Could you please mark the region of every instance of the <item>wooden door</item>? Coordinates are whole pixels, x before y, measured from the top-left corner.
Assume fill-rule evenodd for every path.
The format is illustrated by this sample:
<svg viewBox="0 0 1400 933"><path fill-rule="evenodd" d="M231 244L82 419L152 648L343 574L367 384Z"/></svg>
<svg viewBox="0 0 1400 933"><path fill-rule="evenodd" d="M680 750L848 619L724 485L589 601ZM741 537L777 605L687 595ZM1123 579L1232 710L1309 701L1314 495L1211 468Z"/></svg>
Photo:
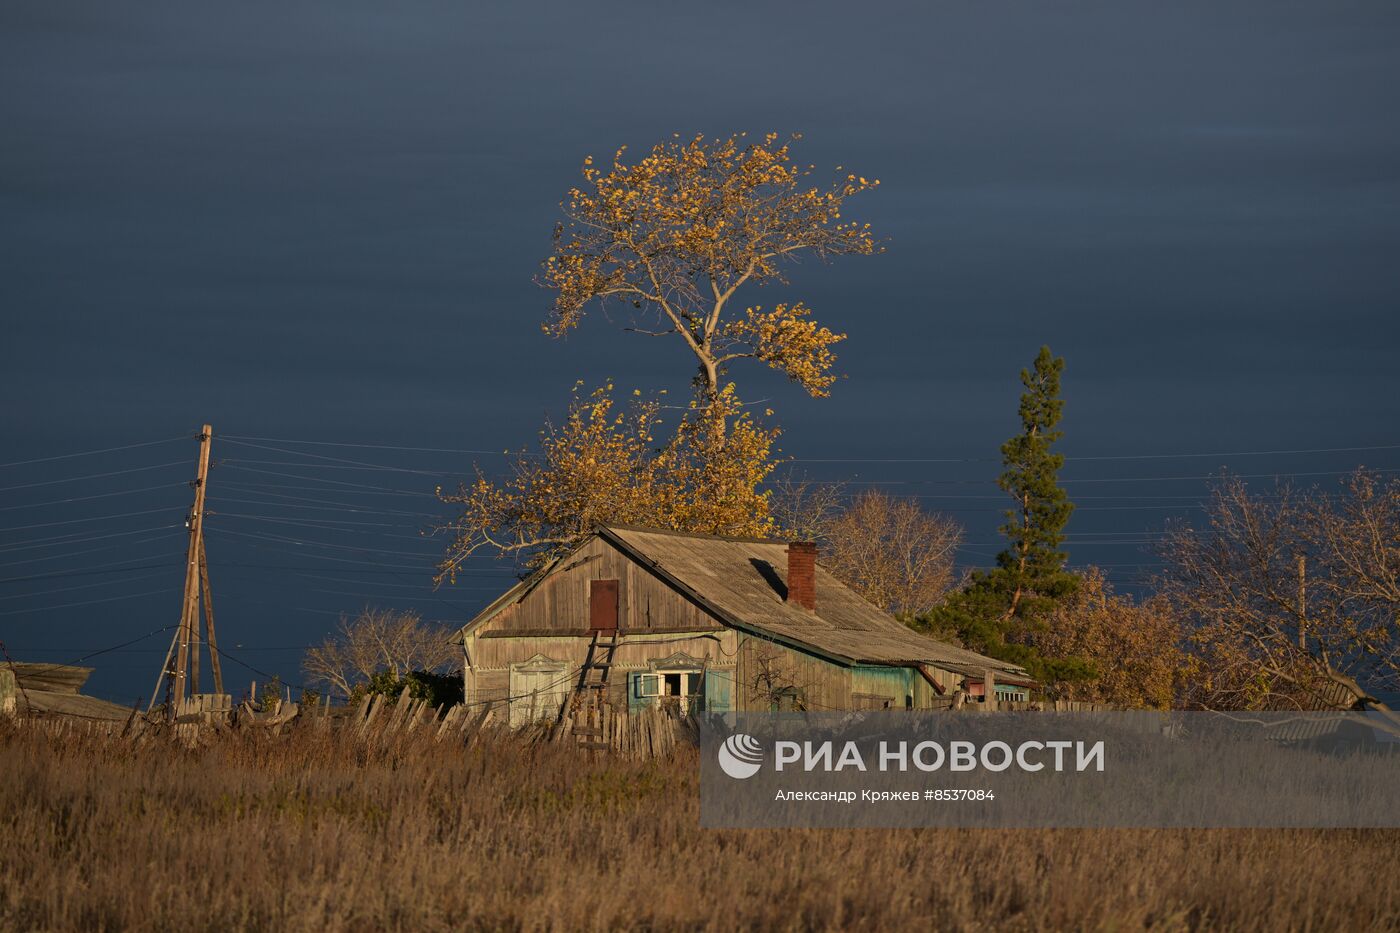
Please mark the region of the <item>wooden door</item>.
<svg viewBox="0 0 1400 933"><path fill-rule="evenodd" d="M618 620L619 612L619 581L615 579L609 580L592 580L590 586L590 630L600 632L616 632L619 626Z"/></svg>

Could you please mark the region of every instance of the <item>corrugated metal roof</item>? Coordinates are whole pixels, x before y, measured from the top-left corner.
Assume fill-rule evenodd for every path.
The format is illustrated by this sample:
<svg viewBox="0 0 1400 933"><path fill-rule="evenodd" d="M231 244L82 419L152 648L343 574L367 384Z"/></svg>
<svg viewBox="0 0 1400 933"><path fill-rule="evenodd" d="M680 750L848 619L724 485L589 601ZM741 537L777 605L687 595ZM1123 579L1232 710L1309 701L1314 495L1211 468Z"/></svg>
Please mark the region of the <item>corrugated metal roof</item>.
<svg viewBox="0 0 1400 933"><path fill-rule="evenodd" d="M608 527L598 532L668 579L689 591L736 627L751 629L856 663L909 665L923 663L962 673L981 675L987 668L1026 676L1022 668L921 635L865 600L818 564L816 571L816 608L814 612L784 602L788 546L782 541L727 538L627 527Z"/></svg>

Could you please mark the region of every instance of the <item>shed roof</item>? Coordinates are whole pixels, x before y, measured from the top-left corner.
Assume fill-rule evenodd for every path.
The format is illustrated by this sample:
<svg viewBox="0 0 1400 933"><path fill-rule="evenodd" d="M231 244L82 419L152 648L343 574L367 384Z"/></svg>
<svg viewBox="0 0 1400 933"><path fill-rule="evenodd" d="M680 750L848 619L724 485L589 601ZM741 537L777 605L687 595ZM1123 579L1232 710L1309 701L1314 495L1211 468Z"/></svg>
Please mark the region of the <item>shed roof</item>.
<svg viewBox="0 0 1400 933"><path fill-rule="evenodd" d="M58 714L90 719L121 721L132 715L132 709L78 692L92 672L93 668L58 664L27 662L7 662L0 666L0 675L10 674L14 680L5 687L6 692L12 692L17 712Z"/></svg>
<svg viewBox="0 0 1400 933"><path fill-rule="evenodd" d="M786 602L787 542L721 537L624 526L608 526L595 532L729 625L771 637L844 662L907 666L927 664L961 673L981 675L988 668L1025 679L1023 668L921 635L864 599L818 564L816 571L816 608L813 612ZM525 594L561 564L553 563L497 600L464 628L464 632L476 627Z"/></svg>

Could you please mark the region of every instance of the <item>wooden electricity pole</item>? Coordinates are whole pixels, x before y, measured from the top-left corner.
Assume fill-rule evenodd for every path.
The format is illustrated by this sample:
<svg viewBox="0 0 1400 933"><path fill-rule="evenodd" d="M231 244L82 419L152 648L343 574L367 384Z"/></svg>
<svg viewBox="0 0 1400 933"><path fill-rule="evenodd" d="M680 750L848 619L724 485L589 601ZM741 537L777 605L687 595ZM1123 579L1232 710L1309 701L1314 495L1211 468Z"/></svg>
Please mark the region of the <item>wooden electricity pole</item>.
<svg viewBox="0 0 1400 933"><path fill-rule="evenodd" d="M223 688L220 659L215 631L214 614L207 561L201 527L199 547L199 566L211 670L214 678L214 693L223 694Z"/></svg>
<svg viewBox="0 0 1400 933"><path fill-rule="evenodd" d="M154 708L161 678L167 681L169 703L168 716L173 718L188 692L199 693L200 645L200 597L203 592L204 619L216 694L224 692L216 637L207 561L202 533L212 438L212 426L205 424L199 437L201 443L196 478L192 484L195 492L194 501L189 520L189 541L180 620L150 704Z"/></svg>

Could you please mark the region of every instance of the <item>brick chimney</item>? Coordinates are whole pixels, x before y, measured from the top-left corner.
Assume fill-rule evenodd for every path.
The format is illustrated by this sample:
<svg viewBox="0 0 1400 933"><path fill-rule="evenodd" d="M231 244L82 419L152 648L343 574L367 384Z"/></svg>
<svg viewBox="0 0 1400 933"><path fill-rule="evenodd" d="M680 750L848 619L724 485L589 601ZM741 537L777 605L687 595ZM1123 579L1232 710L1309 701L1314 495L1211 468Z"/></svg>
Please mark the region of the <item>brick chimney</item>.
<svg viewBox="0 0 1400 933"><path fill-rule="evenodd" d="M817 553L817 545L811 542L790 542L787 551L788 556L787 589L786 603L797 605L810 611L815 611L815 565Z"/></svg>

